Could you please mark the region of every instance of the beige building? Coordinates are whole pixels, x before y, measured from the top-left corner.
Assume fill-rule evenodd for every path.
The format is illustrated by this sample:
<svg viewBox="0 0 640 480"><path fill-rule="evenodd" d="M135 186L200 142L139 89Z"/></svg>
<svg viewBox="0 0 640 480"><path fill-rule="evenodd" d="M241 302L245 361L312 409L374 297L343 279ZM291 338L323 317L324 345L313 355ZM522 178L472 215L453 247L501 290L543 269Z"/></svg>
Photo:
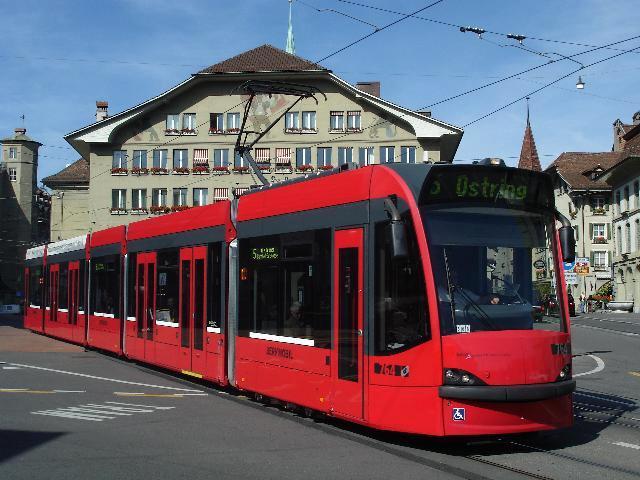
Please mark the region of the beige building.
<svg viewBox="0 0 640 480"><path fill-rule="evenodd" d="M41 144L27 136L25 128L16 128L13 136L2 139L2 162L0 162L0 304L12 304L20 302L19 295L16 299L16 293L23 290L23 260L27 248L48 240L48 203L45 193L37 189L38 150Z"/></svg>
<svg viewBox="0 0 640 480"><path fill-rule="evenodd" d="M93 230L130 222L148 216L229 198L259 183L245 159L235 158L234 149L247 98L235 89L248 80L266 80L287 82L315 87L325 94L300 101L253 149L253 156L268 179L274 182L310 174L351 161L362 164L393 162L451 162L462 137L462 129L430 117L428 112L415 112L380 99L380 83L372 82L351 85L321 66L268 45L264 45L208 67L160 95L113 116L106 116L106 102L99 102L98 122L66 135L65 139L87 160L90 167L87 194L75 190L73 204L65 203L73 183L59 184L60 190L51 183L65 171L47 179L55 194L65 192L60 199L54 194L53 239L76 236L82 229ZM251 105L247 122L248 130L262 132L297 98L274 94L257 96Z"/></svg>

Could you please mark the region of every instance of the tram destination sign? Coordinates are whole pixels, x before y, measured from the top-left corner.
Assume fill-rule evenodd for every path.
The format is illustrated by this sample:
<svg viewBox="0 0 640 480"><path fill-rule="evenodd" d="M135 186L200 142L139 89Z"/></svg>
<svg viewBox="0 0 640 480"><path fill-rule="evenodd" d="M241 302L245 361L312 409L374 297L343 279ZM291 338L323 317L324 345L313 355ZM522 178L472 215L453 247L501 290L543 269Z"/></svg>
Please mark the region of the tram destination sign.
<svg viewBox="0 0 640 480"><path fill-rule="evenodd" d="M276 260L279 258L279 249L276 247L258 247L251 249L251 259L255 261Z"/></svg>
<svg viewBox="0 0 640 480"><path fill-rule="evenodd" d="M546 174L501 167L483 166L435 166L431 171L420 194L420 204L459 202L498 204L509 207L521 207L525 206L548 207L553 198L550 180Z"/></svg>

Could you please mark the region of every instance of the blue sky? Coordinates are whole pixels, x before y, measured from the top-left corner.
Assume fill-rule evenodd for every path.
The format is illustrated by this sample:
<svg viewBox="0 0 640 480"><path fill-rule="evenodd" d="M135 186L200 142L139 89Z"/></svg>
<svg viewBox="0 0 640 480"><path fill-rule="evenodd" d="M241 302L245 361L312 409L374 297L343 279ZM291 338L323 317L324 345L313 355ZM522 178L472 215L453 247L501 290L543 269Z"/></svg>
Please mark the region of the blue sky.
<svg viewBox="0 0 640 480"><path fill-rule="evenodd" d="M62 135L93 122L96 100L107 100L112 115L168 89L201 68L267 42L284 49L286 37L288 4L286 0L243 0L232 2L208 0L59 0L11 2L0 0L4 14L0 55L0 135L7 136L24 120L30 136L41 142L39 179L56 172L79 157L65 142ZM547 54L547 58L512 47L518 43L487 32L482 36L432 22L409 18L321 63L348 81L381 80L383 97L414 110L494 80L548 62L549 57L559 58L590 49L586 47L527 39L523 47ZM640 110L640 53L630 53L579 72L587 86L583 91L576 90L577 73L531 97L531 123L543 167L564 151L608 151L612 144L612 122L618 118L629 124L633 112ZM600 46L639 35L640 14L633 0L502 1L446 0L419 15L451 24L477 26L484 30ZM315 61L372 31L374 27L330 11L318 12L312 7L334 9L380 27L401 17L336 0L294 0L294 29L297 55ZM576 63L566 60L547 65L533 72L431 108L434 117L460 127L579 67ZM525 103L521 102L467 127L456 158L462 161L490 156L502 157L510 164L517 162L525 124ZM409 13L431 3L424 1L353 0L357 3ZM586 64L620 52L602 49L576 58ZM640 38L618 45L626 49L640 47Z"/></svg>

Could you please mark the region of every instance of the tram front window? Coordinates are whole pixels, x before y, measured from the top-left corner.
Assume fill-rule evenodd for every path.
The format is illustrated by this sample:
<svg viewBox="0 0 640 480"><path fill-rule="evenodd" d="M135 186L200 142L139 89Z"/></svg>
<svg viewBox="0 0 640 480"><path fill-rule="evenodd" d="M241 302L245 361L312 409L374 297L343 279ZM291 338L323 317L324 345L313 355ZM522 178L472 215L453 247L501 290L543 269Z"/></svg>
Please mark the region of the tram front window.
<svg viewBox="0 0 640 480"><path fill-rule="evenodd" d="M562 330L562 322L557 318L542 317L542 306L545 299L557 294L551 271L553 252L551 245L553 216L512 209L473 207L423 209L437 291L442 334L470 333L475 331L520 330L542 329L551 330Z"/></svg>

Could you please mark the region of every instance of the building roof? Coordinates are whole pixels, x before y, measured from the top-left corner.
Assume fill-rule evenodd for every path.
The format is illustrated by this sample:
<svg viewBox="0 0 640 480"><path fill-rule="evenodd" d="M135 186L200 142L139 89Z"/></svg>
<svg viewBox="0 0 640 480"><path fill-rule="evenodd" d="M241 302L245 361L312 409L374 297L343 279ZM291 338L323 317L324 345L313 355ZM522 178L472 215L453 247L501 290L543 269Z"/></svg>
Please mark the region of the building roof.
<svg viewBox="0 0 640 480"><path fill-rule="evenodd" d="M85 158L81 158L59 172L53 175L44 178L42 181L48 187L53 188L64 184L87 185L89 184L90 174L90 168L89 163Z"/></svg>
<svg viewBox="0 0 640 480"><path fill-rule="evenodd" d="M279 49L271 45L266 44L247 51L201 70L198 74L237 73L272 72L329 71L329 70L315 63Z"/></svg>
<svg viewBox="0 0 640 480"><path fill-rule="evenodd" d="M20 141L36 143L39 145L42 145L38 142L37 142L26 135L26 128L16 128L13 136L4 138L0 140L1 143L10 142Z"/></svg>
<svg viewBox="0 0 640 480"><path fill-rule="evenodd" d="M569 186L574 190L584 190L588 189L597 190L610 190L612 187L600 178L593 180L591 174L596 170L604 171L609 169L621 161L624 156L619 152L603 152L599 153L581 152L563 152L545 171L549 172L556 171Z"/></svg>
<svg viewBox="0 0 640 480"><path fill-rule="evenodd" d="M520 168L541 172L542 170L538 154L529 119L529 113L527 110L527 121L518 166Z"/></svg>

